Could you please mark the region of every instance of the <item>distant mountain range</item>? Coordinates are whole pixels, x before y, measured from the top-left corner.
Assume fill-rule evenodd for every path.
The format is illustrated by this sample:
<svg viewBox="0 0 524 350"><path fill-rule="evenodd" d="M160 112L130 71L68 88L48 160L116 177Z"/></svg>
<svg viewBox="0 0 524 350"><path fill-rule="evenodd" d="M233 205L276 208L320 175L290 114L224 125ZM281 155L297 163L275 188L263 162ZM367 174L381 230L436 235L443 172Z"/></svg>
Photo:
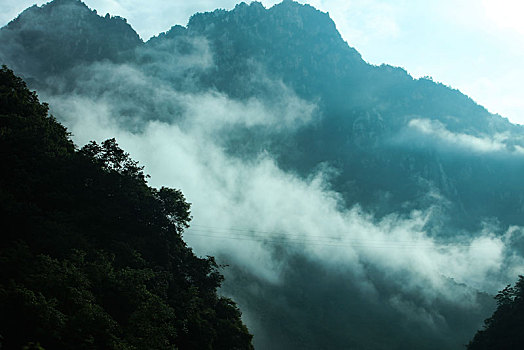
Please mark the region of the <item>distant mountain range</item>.
<svg viewBox="0 0 524 350"><path fill-rule="evenodd" d="M460 227L473 228L482 218L495 218L507 225L524 224L524 199L521 182L523 170L524 143L521 126L514 125L498 115L493 115L458 91L425 78L413 79L404 69L385 65L375 67L363 61L359 53L344 42L329 16L307 5L285 1L267 10L259 3L241 4L231 11L220 10L194 15L186 27L177 26L144 43L124 19L117 17L101 17L80 1L56 0L42 7L32 6L0 31L1 59L37 87L43 86L55 89L83 89L76 82L77 66L99 61L126 62L179 86L191 75L194 89L215 89L237 99L245 99L262 94L271 95L271 88L256 79L262 71L268 78L285 83L301 98L318 103L319 121L288 134L257 137L259 130L252 129L228 141L227 146L240 156L250 156L263 149L269 149L283 167L296 170L305 176L321 163L329 163L341 172L332 182L335 189L344 194L349 205L359 203L384 214L396 210L431 205L425 193L436 191L450 201L448 211L452 221ZM167 76L156 65L172 53L188 60L199 48L195 39L204 38L213 55L212 67L195 71L195 66L177 76ZM153 113L134 119L177 118ZM66 80L58 85L57 76Z"/></svg>

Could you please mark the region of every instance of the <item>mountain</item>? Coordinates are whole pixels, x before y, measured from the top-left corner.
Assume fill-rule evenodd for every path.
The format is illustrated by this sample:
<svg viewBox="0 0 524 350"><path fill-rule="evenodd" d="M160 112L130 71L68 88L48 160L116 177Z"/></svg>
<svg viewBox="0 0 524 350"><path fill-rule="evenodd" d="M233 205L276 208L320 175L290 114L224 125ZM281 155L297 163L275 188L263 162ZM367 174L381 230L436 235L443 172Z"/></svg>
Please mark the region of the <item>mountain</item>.
<svg viewBox="0 0 524 350"><path fill-rule="evenodd" d="M0 36L4 49L0 51L0 61L9 62L11 67L17 70L23 71L26 76L41 82L57 73L63 73L76 65L85 64L105 59L117 61L143 43L138 35L123 18L110 16L100 17L79 0L57 0L39 7L35 5L25 10L2 30Z"/></svg>
<svg viewBox="0 0 524 350"><path fill-rule="evenodd" d="M196 222L185 236L199 254L216 256L218 262L229 265L221 292L237 301L259 349L461 349L495 307L489 295L512 279L524 262L524 194L522 187L524 147L523 128L493 114L459 91L427 78L415 79L400 67L370 65L341 37L329 15L309 6L286 0L268 9L258 2L239 4L233 9L193 14L186 26L177 25L144 43L121 17L101 17L80 2L72 0L54 1L41 7L30 8L0 31L0 58L46 97L54 114L84 143L91 138L117 137L150 171L153 180L180 183L197 209ZM83 31L69 31L78 22Z"/></svg>
<svg viewBox="0 0 524 350"><path fill-rule="evenodd" d="M427 79L414 79L403 69L386 65L372 66L363 61L358 53L343 41L329 16L309 6L290 1L285 1L267 10L258 3L240 4L232 11L218 11L192 16L186 29L178 28L148 42L146 46L158 45L159 41L179 41L186 37L205 37L215 55L214 68L201 76L202 86L212 86L234 98L248 98L268 92L253 82L258 71L266 72L273 79L280 79L304 99L318 101L321 121L300 130L283 144L281 135L277 135L269 147L265 141L255 150L237 146L251 144L247 139L257 139L247 132L246 139L234 142L229 146L237 152L245 151L250 156L268 147L284 167L298 170L305 176L321 163L333 164L341 173L334 181L335 188L344 194L349 205L359 203L385 214L402 206L411 209L429 205L426 194L435 189L452 203L449 212L455 225L471 228L482 218L493 216L508 224L522 224L524 206L519 177L524 171L519 160L522 143L522 127L514 125L497 115L493 115L458 91ZM388 202L377 206L377 199L386 197ZM479 144L489 144L484 148L474 149ZM398 140L410 138L410 144ZM512 168L510 173L503 169Z"/></svg>

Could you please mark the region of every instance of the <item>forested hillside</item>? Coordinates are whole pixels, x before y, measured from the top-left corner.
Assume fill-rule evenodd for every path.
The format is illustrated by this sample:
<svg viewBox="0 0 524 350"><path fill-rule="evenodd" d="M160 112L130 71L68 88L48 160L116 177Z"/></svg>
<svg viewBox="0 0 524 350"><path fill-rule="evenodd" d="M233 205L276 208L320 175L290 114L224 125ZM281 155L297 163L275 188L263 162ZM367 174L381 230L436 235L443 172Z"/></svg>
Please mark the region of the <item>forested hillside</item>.
<svg viewBox="0 0 524 350"><path fill-rule="evenodd" d="M191 219L190 206L180 190L164 187L157 189L149 187L141 167L111 139L99 144L93 142L77 150L65 128L48 114L48 105L39 102L36 93L29 91L24 82L4 66L0 71L0 148L3 170L0 175L0 211L2 226L0 245L0 346L4 349L17 349L38 344L45 349L252 349L251 337L240 318L240 311L232 300L219 296L216 292L223 278L213 257L197 258L181 238Z"/></svg>
<svg viewBox="0 0 524 350"><path fill-rule="evenodd" d="M497 303L497 308L491 317L485 320L484 328L478 331L467 347L468 350L506 350L519 349L524 347L524 335L523 331L524 327L524 277L521 275L514 286L508 285L495 296Z"/></svg>

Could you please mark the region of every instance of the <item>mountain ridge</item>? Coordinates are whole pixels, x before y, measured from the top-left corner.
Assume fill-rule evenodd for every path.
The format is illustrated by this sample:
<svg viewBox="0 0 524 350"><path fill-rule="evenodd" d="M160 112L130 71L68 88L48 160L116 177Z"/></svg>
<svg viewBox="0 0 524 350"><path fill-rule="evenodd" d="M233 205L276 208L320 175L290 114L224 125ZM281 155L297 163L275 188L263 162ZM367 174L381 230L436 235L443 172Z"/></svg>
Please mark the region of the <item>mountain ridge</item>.
<svg viewBox="0 0 524 350"><path fill-rule="evenodd" d="M285 0L267 9L259 2L255 1L249 4L244 2L237 4L233 10L217 10L209 12L197 13L191 16L186 26L176 24L169 30L151 38L144 42L140 39L122 49L126 51L134 49L142 44L153 42L160 38L165 39L169 38L173 35L179 36L184 32L194 32L199 35L204 35L211 30L205 26L205 22L211 22L215 28L218 22L228 22L232 20L242 25L251 24L252 17L265 13L272 23L279 22L288 26L303 29L303 21L312 20L321 24L321 34L329 33L332 38L328 42L349 51L347 57L353 57L352 62L369 67L371 72L367 73L373 76L375 72L390 74L399 78L414 81L423 81L427 78L413 79L404 68L387 65L375 66L364 61L358 51L343 40L336 28L335 24L327 13L322 12L307 4L301 4L292 0ZM97 14L96 10L91 10L80 0L54 0L40 7L35 5L27 9L2 29L17 29L16 22L33 20L33 25L38 23L38 16L47 16L60 9L72 5L82 10L83 15L112 22L118 27L125 27L127 32L132 33L131 36L139 37L125 19L119 16L112 16L108 14L104 17ZM86 62L103 59L117 60L115 53L110 54L103 54L98 57L85 60ZM445 88L451 88L440 83L434 83ZM107 27L99 30L106 31L114 28ZM282 45L284 46L291 41L287 39ZM59 67L53 67L53 72L57 71ZM309 29L316 26L310 25L305 27ZM345 61L337 58L337 63ZM335 67L335 70L348 70ZM472 98L459 93L467 99ZM255 23L255 31L259 24ZM122 51L121 47L114 51ZM28 17L30 12L32 18L23 18ZM66 22L71 17L65 17ZM125 34L121 39L131 34ZM329 48L334 45L324 45ZM278 29L283 32L283 28Z"/></svg>
<svg viewBox="0 0 524 350"><path fill-rule="evenodd" d="M516 147L524 147L524 141L519 135L524 128L493 114L459 91L425 78L413 79L404 69L387 65L375 66L366 63L358 53L343 40L328 14L292 1L285 1L266 10L260 3L240 4L230 11L222 10L192 15L186 27L178 26L143 43L131 27L121 17L100 17L76 0L60 0L32 10L40 14L27 26L52 27L49 32L39 31L49 41L30 35L9 25L0 30L0 39L8 44L0 52L0 58L39 84L58 91L84 93L84 84L77 83L77 75L72 69L76 66L89 69L89 63L104 62L123 63L180 89L195 91L215 90L239 101L260 98L278 101L282 94L274 88L281 83L303 100L312 101L318 106L320 121L295 130L292 140L278 133L260 134L254 129L244 131L229 141L225 136L224 145L231 153L244 158L252 157L266 149L278 160L281 167L298 172L305 177L321 163L334 164L341 174L333 183L336 190L342 191L349 206L360 203L379 213L388 214L390 207L401 208L408 202L411 209L427 204L425 194L430 188L420 183L437 184L436 188L459 206L453 210L472 225L478 225L478 218L492 215L483 209L470 191L483 193L490 198L499 196L470 186L469 174L498 172L478 161L473 172L466 165L459 172L454 168L457 161L441 162L440 157L449 158L453 147L446 147L446 135L469 142L454 145L472 147L476 144L492 144L494 150L513 152ZM69 6L76 6L91 19L93 40L85 40L83 32L77 31L64 38L55 24L60 15L48 18L41 12ZM176 120L176 115L155 113L156 106L152 104L122 123L128 123L132 120ZM524 223L520 216L520 203L515 210L496 214L510 217L513 224ZM415 136L417 142L412 145L399 144L397 140L404 134ZM394 202L375 207L375 198L388 194ZM75 24L74 17L66 16L61 26ZM456 182L469 189L462 195L455 186ZM381 170L386 168L394 175L384 178ZM112 21L123 30L110 31ZM113 41L123 42L119 49L111 46ZM27 45L26 40L36 40L40 45ZM11 47L15 57L26 57L26 61L13 59ZM356 189L351 183L363 184ZM499 192L508 191L505 184ZM518 184L513 182L509 186L514 189ZM500 203L500 208L511 205Z"/></svg>

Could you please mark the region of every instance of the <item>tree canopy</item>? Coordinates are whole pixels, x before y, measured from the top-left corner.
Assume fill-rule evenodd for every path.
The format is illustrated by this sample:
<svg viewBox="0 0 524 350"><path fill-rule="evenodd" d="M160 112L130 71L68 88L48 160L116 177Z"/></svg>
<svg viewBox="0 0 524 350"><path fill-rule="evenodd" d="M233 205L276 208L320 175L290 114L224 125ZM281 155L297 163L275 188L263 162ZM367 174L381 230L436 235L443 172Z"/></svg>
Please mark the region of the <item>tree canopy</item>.
<svg viewBox="0 0 524 350"><path fill-rule="evenodd" d="M149 186L142 167L119 147L114 138L100 143L92 142L80 149L75 148L66 129L48 114L48 105L40 103L35 92L29 91L24 81L4 66L0 71L0 151L3 167L0 177L0 219L2 223L0 242L0 347L8 349L96 349L252 349L251 336L240 318L241 313L232 300L219 296L217 292L223 278L213 257L198 258L181 238L191 219L190 206L180 190L169 188L156 189Z"/></svg>
<svg viewBox="0 0 524 350"><path fill-rule="evenodd" d="M524 276L521 275L514 286L509 285L501 291L495 297L497 304L497 308L491 317L485 320L484 330L479 330L467 347L468 350L511 350L524 348Z"/></svg>

